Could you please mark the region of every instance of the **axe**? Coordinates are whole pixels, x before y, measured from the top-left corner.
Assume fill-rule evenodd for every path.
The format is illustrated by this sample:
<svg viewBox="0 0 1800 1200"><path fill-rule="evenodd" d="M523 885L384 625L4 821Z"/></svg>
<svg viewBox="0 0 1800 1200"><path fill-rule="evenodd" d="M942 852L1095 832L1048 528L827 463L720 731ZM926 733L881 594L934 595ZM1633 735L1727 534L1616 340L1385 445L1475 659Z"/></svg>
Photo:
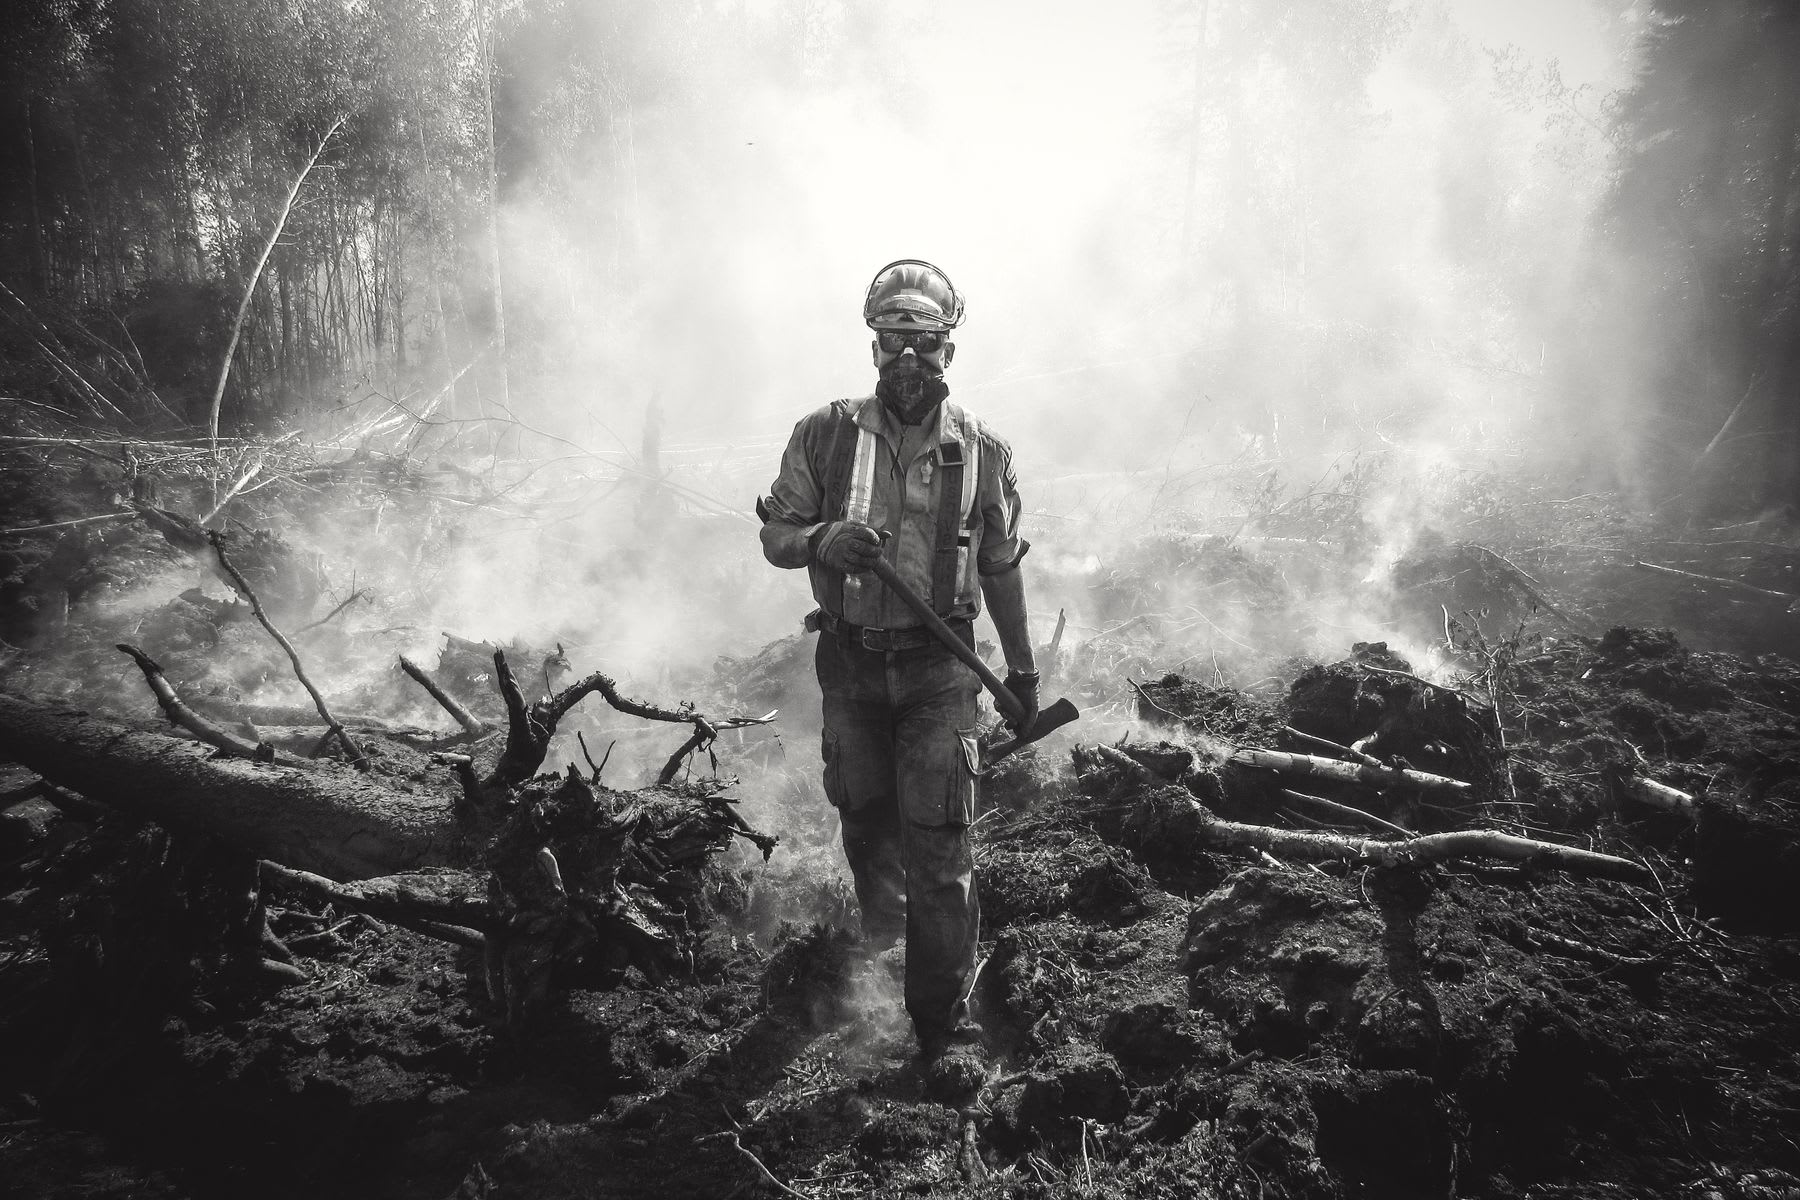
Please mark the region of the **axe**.
<svg viewBox="0 0 1800 1200"><path fill-rule="evenodd" d="M874 561L870 568L920 619L931 633L977 675L992 695L997 707L1010 720L1018 722L1024 715L1020 702L973 649L969 647L895 571L883 557ZM990 765L1023 746L1040 739L1056 729L1078 719L1079 712L1069 699L1063 698L1041 709L1029 729L1012 739L992 746L986 756Z"/></svg>

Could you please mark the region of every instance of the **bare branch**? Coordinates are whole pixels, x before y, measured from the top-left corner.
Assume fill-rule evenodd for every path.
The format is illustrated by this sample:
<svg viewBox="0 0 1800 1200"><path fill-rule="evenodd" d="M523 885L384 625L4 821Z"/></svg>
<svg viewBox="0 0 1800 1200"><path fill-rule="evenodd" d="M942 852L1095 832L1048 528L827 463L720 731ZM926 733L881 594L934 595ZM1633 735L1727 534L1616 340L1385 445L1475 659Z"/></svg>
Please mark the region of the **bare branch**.
<svg viewBox="0 0 1800 1200"><path fill-rule="evenodd" d="M1416 836L1414 832L1369 812L1322 797L1283 788L1281 793L1288 798L1305 802L1325 810L1410 838Z"/></svg>
<svg viewBox="0 0 1800 1200"><path fill-rule="evenodd" d="M233 323L210 407L208 427L210 457L212 461L212 492L217 495L218 435L221 406L232 362L246 316L261 276L280 237L300 189L330 141L346 119L340 115L332 124L295 180L284 202L255 267L248 280Z"/></svg>
<svg viewBox="0 0 1800 1200"><path fill-rule="evenodd" d="M222 568L229 576L234 586L249 604L255 617L286 653L296 676L313 701L320 715L345 748L353 765L360 770L369 770L368 761L345 728L331 713L321 694L307 675L297 653L291 643L269 620L252 588L228 558L222 534L212 530L208 536Z"/></svg>
<svg viewBox="0 0 1800 1200"><path fill-rule="evenodd" d="M368 594L366 589L356 589L346 599L335 607L323 617L295 631L297 635L325 625L359 599L366 599Z"/></svg>
<svg viewBox="0 0 1800 1200"><path fill-rule="evenodd" d="M1421 836L1397 842L1282 829L1223 821L1191 797L1188 802L1198 819L1194 834L1204 844L1217 849L1256 849L1281 857L1306 860L1364 862L1380 866L1394 866L1481 857L1542 863L1573 873L1645 884L1652 882L1651 873L1641 864L1619 857L1487 830L1454 831Z"/></svg>
<svg viewBox="0 0 1800 1200"><path fill-rule="evenodd" d="M1422 790L1468 791L1472 785L1463 781L1409 769L1344 762L1333 759L1246 747L1237 749L1229 757L1229 761L1284 773L1327 778L1345 782L1359 782L1382 786L1402 786Z"/></svg>
<svg viewBox="0 0 1800 1200"><path fill-rule="evenodd" d="M398 659L402 669L431 695L457 722L471 738L477 738L488 732L488 727L451 696L425 671L403 655Z"/></svg>
<svg viewBox="0 0 1800 1200"><path fill-rule="evenodd" d="M255 744L226 732L202 717L182 701L167 680L160 665L136 647L121 642L116 648L133 658L144 675L149 686L170 721L226 754L241 758L254 759L259 756L259 747Z"/></svg>
<svg viewBox="0 0 1800 1200"><path fill-rule="evenodd" d="M1800 596L1762 588L1736 580L1709 576L1650 563L1634 559L1634 567L1657 573L1725 587L1730 589L1770 600L1788 602L1791 606L1800 604Z"/></svg>
<svg viewBox="0 0 1800 1200"><path fill-rule="evenodd" d="M264 879L294 887L341 906L446 941L476 949L486 948L485 935L461 922L484 922L489 915L484 904L463 903L416 891L401 877L381 877L344 885L309 872L292 869L264 859L258 864Z"/></svg>

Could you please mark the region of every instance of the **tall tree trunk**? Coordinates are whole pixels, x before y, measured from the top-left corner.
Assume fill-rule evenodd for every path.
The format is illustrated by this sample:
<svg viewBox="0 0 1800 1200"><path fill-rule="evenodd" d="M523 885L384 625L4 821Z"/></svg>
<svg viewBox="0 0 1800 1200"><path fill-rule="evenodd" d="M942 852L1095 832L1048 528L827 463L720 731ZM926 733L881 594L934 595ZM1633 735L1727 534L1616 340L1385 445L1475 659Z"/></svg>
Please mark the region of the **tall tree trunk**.
<svg viewBox="0 0 1800 1200"><path fill-rule="evenodd" d="M43 295L48 289L48 256L43 234L32 102L28 92L24 102L24 119L22 127L27 153L31 218L31 251L29 280L34 294Z"/></svg>
<svg viewBox="0 0 1800 1200"><path fill-rule="evenodd" d="M1800 493L1800 465L1795 462L1800 437L1794 426L1800 421L1800 358L1793 341L1800 333L1800 321L1791 314L1791 303L1783 310L1782 295L1795 289L1796 282L1785 250L1790 214L1800 193L1800 166L1796 153L1800 135L1800 94L1773 78L1771 91L1783 98L1771 114L1766 165L1768 196L1764 213L1757 307L1763 366L1766 374L1766 413L1762 425L1771 435L1761 439L1763 496L1764 503L1791 503ZM1792 70L1794 52L1800 51L1800 19L1786 15L1786 27L1770 53L1779 70Z"/></svg>
<svg viewBox="0 0 1800 1200"><path fill-rule="evenodd" d="M1189 114L1186 165L1180 241L1184 262L1192 255L1195 199L1202 135L1202 120L1204 113L1205 65L1210 8L1210 0L1200 0L1194 57L1193 88Z"/></svg>
<svg viewBox="0 0 1800 1200"><path fill-rule="evenodd" d="M505 325L501 251L498 227L498 194L492 81L495 65L493 0L482 0L481 30L483 103L485 124L488 203L488 235L494 319L494 342L498 376L499 399L503 410L510 410L507 343Z"/></svg>
<svg viewBox="0 0 1800 1200"><path fill-rule="evenodd" d="M423 181L420 193L424 219L425 249L425 271L432 317L435 322L436 353L443 372L443 386L448 390L447 411L458 418L464 415L458 400L455 364L451 361L440 267L440 248L436 206L433 202L433 187L435 182L422 114L415 108L415 124L417 128L421 168L418 177ZM454 195L453 182L445 171L449 194Z"/></svg>

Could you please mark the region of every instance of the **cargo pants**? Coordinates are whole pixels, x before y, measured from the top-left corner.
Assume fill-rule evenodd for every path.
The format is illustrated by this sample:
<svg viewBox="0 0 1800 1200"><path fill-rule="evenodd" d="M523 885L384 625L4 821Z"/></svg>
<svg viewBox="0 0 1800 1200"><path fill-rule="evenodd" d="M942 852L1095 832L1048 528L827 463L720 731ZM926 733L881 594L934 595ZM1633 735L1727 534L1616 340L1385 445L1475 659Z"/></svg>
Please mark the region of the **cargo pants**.
<svg viewBox="0 0 1800 1200"><path fill-rule="evenodd" d="M820 632L814 660L823 696L824 791L841 819L843 848L854 879L866 942L878 949L906 937L904 997L917 1037L926 1044L949 1035L967 1016L966 998L976 961L979 920L970 828L974 818L979 748L976 740L979 681L971 671L939 644L898 651L872 651L830 632Z"/></svg>

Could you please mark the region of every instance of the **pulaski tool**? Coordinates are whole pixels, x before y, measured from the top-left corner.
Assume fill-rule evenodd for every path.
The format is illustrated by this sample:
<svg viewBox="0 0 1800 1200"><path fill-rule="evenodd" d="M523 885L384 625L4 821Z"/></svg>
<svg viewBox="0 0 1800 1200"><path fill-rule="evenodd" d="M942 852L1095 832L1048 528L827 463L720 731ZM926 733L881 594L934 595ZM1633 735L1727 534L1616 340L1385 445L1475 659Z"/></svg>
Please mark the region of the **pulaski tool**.
<svg viewBox="0 0 1800 1200"><path fill-rule="evenodd" d="M1019 701L973 649L957 636L913 588L902 580L885 559L875 559L870 568L921 620L929 631L980 678L1003 715L1016 723L1025 715ZM1036 741L1058 728L1079 719L1079 711L1068 698L1061 698L1040 710L1030 727L1017 737L990 747L985 755L989 763L996 762L1023 746Z"/></svg>

